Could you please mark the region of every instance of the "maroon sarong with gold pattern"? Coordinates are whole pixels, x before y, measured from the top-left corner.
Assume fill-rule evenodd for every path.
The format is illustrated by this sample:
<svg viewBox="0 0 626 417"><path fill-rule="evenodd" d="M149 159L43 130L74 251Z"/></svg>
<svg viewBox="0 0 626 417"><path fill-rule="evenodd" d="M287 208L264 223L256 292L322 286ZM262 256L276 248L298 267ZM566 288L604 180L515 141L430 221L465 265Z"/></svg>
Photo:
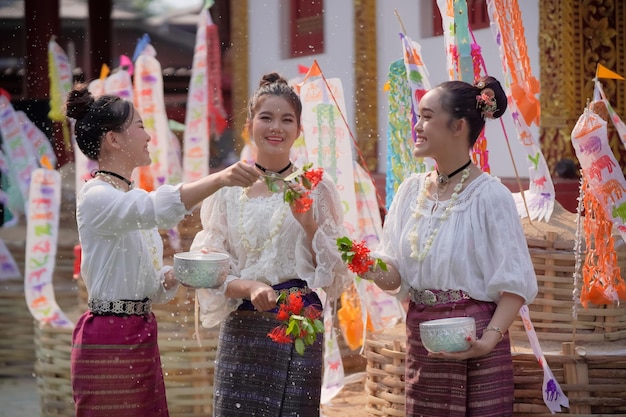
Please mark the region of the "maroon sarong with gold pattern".
<svg viewBox="0 0 626 417"><path fill-rule="evenodd" d="M451 360L429 357L420 339L419 323L429 320L453 317L470 316L475 318L476 324L477 338L481 337L484 328L488 326L496 307L494 303L483 302L470 299L457 302L428 306L410 301L407 317L407 349L405 378L406 384L406 415L435 417L439 416L456 417L509 417L513 415L514 392L513 367L508 333L488 355L467 360Z"/></svg>
<svg viewBox="0 0 626 417"><path fill-rule="evenodd" d="M80 318L74 330L71 357L71 379L77 417L135 417L139 416L168 417L165 389L157 340L157 323L153 314L120 316L112 315L95 315L91 312L86 312Z"/></svg>

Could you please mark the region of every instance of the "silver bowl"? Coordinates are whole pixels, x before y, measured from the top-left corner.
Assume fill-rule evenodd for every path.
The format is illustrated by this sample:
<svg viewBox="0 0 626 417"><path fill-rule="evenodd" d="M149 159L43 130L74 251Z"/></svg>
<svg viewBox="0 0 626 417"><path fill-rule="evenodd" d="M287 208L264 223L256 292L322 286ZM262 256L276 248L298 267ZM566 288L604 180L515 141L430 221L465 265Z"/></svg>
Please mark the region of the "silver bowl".
<svg viewBox="0 0 626 417"><path fill-rule="evenodd" d="M230 256L228 254L213 252L208 253L198 252L183 252L174 254L174 274L177 280L182 284L188 287L195 288L218 288L224 283L229 271L229 260Z"/></svg>
<svg viewBox="0 0 626 417"><path fill-rule="evenodd" d="M452 353L467 350L470 346L467 339L470 335L475 340L476 329L474 317L456 317L454 318L446 318L427 321L419 324L421 340L427 351L434 353L445 352Z"/></svg>

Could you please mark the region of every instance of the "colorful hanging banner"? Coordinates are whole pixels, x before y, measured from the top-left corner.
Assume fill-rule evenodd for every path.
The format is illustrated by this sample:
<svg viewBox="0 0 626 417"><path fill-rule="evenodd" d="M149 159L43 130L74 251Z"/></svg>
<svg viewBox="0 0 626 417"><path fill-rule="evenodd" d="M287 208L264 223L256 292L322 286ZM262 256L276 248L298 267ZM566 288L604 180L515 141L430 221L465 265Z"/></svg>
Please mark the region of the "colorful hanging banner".
<svg viewBox="0 0 626 417"><path fill-rule="evenodd" d="M529 61L525 39L523 23L517 0L487 0L488 9L493 37L499 47L503 68L504 82L503 86L507 94L509 104L507 112L512 115L515 128L518 134L518 138L527 156L529 179L529 189L525 194L526 205L519 193L513 193L518 209L518 214L522 217L529 216L531 220L549 220L554 208L555 192L550 173L537 138L531 133L530 124L539 124L539 102L535 96L539 91L539 83L532 74Z"/></svg>
<svg viewBox="0 0 626 417"><path fill-rule="evenodd" d="M0 281L2 281L21 278L21 274L18 266L9 250L6 245L2 239L0 239Z"/></svg>
<svg viewBox="0 0 626 417"><path fill-rule="evenodd" d="M27 139L25 145L30 148L29 154L38 162L41 164L42 159L47 159L52 166L56 166L57 160L56 155L48 137L31 121L25 113L21 111L17 111L16 114L18 122L21 125L24 136Z"/></svg>
<svg viewBox="0 0 626 417"><path fill-rule="evenodd" d="M135 94L135 105L143 120L145 129L151 137L149 148L152 164L148 167L140 167L135 173L136 182L140 187L150 191L164 184L169 183L169 172L170 168L169 153L169 132L165 108L161 65L155 57L142 53L137 58L135 65L134 90Z"/></svg>
<svg viewBox="0 0 626 417"><path fill-rule="evenodd" d="M39 167L37 161L31 151L31 147L20 124L19 116L7 98L0 95L0 131L3 140L2 144L2 148L7 158L10 173L9 178L14 179L21 194L21 199L24 204L19 207L11 207L26 214L27 210L26 202L29 194L29 187L32 172Z"/></svg>
<svg viewBox="0 0 626 417"><path fill-rule="evenodd" d="M572 131L571 138L577 158L581 166L584 177L588 184L588 190L600 203L622 237L626 242L626 180L608 142L607 131L607 123L598 115L587 107Z"/></svg>
<svg viewBox="0 0 626 417"><path fill-rule="evenodd" d="M324 368L321 392L320 403L324 404L328 402L338 394L344 386L345 382L345 377L343 363L340 349L337 340L333 318L332 309L328 307L329 301L324 291L320 289L315 289L324 307L323 311L324 313L323 319L324 323Z"/></svg>
<svg viewBox="0 0 626 417"><path fill-rule="evenodd" d="M58 235L61 188L61 180L59 172L49 169L39 168L32 173L28 206L26 246L24 284L26 302L31 313L40 323L59 328L73 328L73 324L61 310L55 299L53 283L53 276L56 258Z"/></svg>
<svg viewBox="0 0 626 417"><path fill-rule="evenodd" d="M120 69L103 80L103 89L102 94L113 95L122 98L131 102L134 102L134 94L132 81L130 72L124 69Z"/></svg>
<svg viewBox="0 0 626 417"><path fill-rule="evenodd" d="M48 116L52 121L61 123L66 150L71 150L70 134L64 110L65 100L72 87L73 79L71 64L65 52L56 42L53 35L48 44L48 60L50 87L50 109Z"/></svg>
<svg viewBox="0 0 626 417"><path fill-rule="evenodd" d="M345 98L340 79L328 79L317 78L306 80L299 90L303 106L302 113L302 123L309 161L315 166L324 168L325 172L332 177L341 196L344 209L344 225L352 238L358 233L358 216L354 186L355 182L353 168L352 144L347 126L341 117L345 113Z"/></svg>
<svg viewBox="0 0 626 417"><path fill-rule="evenodd" d="M525 330L534 354L538 362L544 373L542 387L542 395L545 403L552 414L562 411L561 407L569 408L569 401L567 397L563 392L559 384L551 370L547 362L540 346L536 332L530 318L528 306L524 305L519 311L520 316L523 322Z"/></svg>
<svg viewBox="0 0 626 417"><path fill-rule="evenodd" d="M207 175L209 171L209 149L210 145L209 118L208 69L207 36L207 27L212 23L208 9L203 9L200 13L197 26L196 38L185 118L185 127L183 143L183 175L185 181L194 181Z"/></svg>

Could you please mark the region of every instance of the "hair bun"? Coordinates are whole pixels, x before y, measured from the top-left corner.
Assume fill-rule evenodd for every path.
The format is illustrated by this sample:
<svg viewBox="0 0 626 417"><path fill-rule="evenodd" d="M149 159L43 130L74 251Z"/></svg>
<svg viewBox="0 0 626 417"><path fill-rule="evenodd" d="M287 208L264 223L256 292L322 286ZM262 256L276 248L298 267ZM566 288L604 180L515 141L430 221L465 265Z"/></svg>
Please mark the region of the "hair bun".
<svg viewBox="0 0 626 417"><path fill-rule="evenodd" d="M89 109L90 106L95 102L95 98L88 89L86 85L78 85L68 93L66 104L66 115L71 118L78 120L83 118Z"/></svg>
<svg viewBox="0 0 626 417"><path fill-rule="evenodd" d="M474 82L474 87L478 89L479 93L477 96L477 108L479 108L483 117L494 119L501 117L504 113L508 104L508 100L505 92L500 83L496 78L489 76L483 76Z"/></svg>
<svg viewBox="0 0 626 417"><path fill-rule="evenodd" d="M286 80L281 76L277 73L273 72L274 73L265 74L262 78L260 82L259 87L263 87L274 83L287 84L288 84Z"/></svg>

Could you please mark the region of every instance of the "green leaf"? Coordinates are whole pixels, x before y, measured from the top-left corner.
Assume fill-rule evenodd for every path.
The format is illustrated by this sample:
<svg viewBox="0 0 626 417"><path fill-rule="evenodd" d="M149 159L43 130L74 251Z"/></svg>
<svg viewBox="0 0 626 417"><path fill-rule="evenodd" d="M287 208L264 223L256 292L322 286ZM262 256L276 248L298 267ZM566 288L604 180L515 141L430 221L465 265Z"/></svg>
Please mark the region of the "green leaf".
<svg viewBox="0 0 626 417"><path fill-rule="evenodd" d="M302 339L299 338L295 340L295 348L297 352L298 353L303 356L305 347L304 342Z"/></svg>
<svg viewBox="0 0 626 417"><path fill-rule="evenodd" d="M324 332L324 326L322 321L318 319L315 319L313 323L315 330L317 333L321 333Z"/></svg>
<svg viewBox="0 0 626 417"><path fill-rule="evenodd" d="M289 335L291 334L298 335L300 334L300 329L299 322L294 320L295 321L290 321L286 331L286 334Z"/></svg>
<svg viewBox="0 0 626 417"><path fill-rule="evenodd" d="M379 267L381 270L386 272L387 270L387 266L385 262L381 259L377 258L375 261L375 267Z"/></svg>
<svg viewBox="0 0 626 417"><path fill-rule="evenodd" d="M306 337L306 343L307 345L311 345L315 342L316 338L315 334L308 334Z"/></svg>

